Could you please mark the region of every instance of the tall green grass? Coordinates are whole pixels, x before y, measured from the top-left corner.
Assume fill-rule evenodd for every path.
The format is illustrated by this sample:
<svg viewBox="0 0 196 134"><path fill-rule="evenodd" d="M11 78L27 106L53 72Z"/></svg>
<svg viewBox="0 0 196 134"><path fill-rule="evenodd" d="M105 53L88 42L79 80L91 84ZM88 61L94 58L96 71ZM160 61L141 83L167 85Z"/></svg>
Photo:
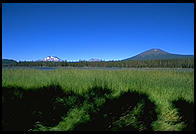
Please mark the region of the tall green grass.
<svg viewBox="0 0 196 134"><path fill-rule="evenodd" d="M180 130L184 127L184 123L177 123L180 119L179 115L176 109L172 106L171 102L182 98L188 102L194 103L194 72L182 72L167 70L92 70L64 69L60 69L56 70L48 71L29 69L6 69L2 71L2 87L21 87L27 90L32 88L36 89L53 85L58 85L62 88L64 92L71 91L82 95L90 89L94 87L100 87L104 89L111 89L113 92L113 96L117 96L123 91L134 91L148 95L149 99L156 103L157 108L156 111L159 113L158 120L153 123L153 130ZM77 109L70 111L70 115L74 114L82 112L84 109ZM63 121L59 123L60 125L70 121L72 118L66 117ZM72 119L77 123L77 119ZM57 126L52 129L52 130L59 127ZM78 119L81 117L77 117ZM65 130L69 130L68 128Z"/></svg>

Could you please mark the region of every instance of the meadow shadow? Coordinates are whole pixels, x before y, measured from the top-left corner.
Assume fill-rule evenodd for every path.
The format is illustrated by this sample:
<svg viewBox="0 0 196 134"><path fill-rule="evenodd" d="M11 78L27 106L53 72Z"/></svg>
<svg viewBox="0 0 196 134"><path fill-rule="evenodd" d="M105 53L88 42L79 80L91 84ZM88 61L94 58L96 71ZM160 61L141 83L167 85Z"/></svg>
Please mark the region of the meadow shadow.
<svg viewBox="0 0 196 134"><path fill-rule="evenodd" d="M190 103L186 101L183 99L178 99L180 100L176 100L172 102L173 106L178 109L179 116L181 117L181 121L183 121L186 125L186 127L182 130L185 131L193 131L195 129L194 126L194 103Z"/></svg>
<svg viewBox="0 0 196 134"><path fill-rule="evenodd" d="M25 89L18 87L3 87L2 94L3 100L2 107L2 111L3 131L27 131L30 129L34 129L37 122L45 126L50 127L56 126L67 113L71 109L77 107L83 107L85 102L93 107L87 111L91 118L89 122L83 123L76 125L74 130L79 131L103 131L107 130L128 131L136 131L140 130L132 124L127 124L120 119L125 118L139 105L142 106L140 110L136 116L137 120L134 125L144 126L143 130L152 130L151 123L157 119L157 114L155 111L156 107L154 103L148 99L148 96L144 94L140 94L136 92L123 92L120 96L115 98L111 96L112 90L105 88L95 87L90 89L82 95L77 94L72 91L68 91L64 92L59 85L51 85L49 86L36 89Z"/></svg>
<svg viewBox="0 0 196 134"><path fill-rule="evenodd" d="M53 126L57 125L59 121L60 121L62 116L65 116L68 111L72 108L78 106L80 106L84 99L83 97L71 91L63 92L63 91L60 86L56 85L51 85L46 87L35 89L25 89L18 87L3 87L2 90L3 103L2 104L2 124L3 122L2 130L5 131L28 131L29 129L33 129L36 122L46 126Z"/></svg>
<svg viewBox="0 0 196 134"><path fill-rule="evenodd" d="M121 125L116 125L116 122L120 121L123 118L130 114L130 113L138 104L142 102L144 104L142 109L140 113L137 117L138 122L142 122L145 127L144 130L152 130L151 123L156 120L157 120L157 115L155 111L155 104L148 99L147 95L136 93L138 92L125 92L120 95L121 96L116 98L106 97L105 99L105 103L101 106L100 106L96 112L89 112L90 117L90 121L80 124L76 125L74 130L79 131L109 131L113 130L120 131L138 131L138 128L133 127L133 125L129 124L125 126Z"/></svg>

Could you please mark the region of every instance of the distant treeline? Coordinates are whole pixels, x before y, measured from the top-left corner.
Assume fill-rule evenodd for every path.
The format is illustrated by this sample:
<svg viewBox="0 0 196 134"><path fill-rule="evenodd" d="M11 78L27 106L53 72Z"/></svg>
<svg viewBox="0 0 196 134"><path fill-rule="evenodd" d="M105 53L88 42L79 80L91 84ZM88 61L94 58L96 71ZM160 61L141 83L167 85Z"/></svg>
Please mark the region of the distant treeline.
<svg viewBox="0 0 196 134"><path fill-rule="evenodd" d="M91 62L87 61L71 62L64 61L60 62L39 61L37 62L29 61L25 61L15 62L11 64L8 65L11 66L40 66L42 67L47 66L52 67L63 66L82 67L133 67L137 68L146 67L150 67L154 68L158 67L165 68L194 68L194 58L187 58L183 59L172 59L162 60L145 60L135 61L131 60L117 61L103 61Z"/></svg>

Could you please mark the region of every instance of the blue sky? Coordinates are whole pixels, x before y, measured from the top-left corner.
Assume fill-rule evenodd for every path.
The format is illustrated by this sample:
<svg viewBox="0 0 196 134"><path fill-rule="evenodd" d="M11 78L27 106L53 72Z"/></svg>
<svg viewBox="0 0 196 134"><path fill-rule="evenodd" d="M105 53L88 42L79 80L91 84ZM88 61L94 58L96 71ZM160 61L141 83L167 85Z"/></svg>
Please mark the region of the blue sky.
<svg viewBox="0 0 196 134"><path fill-rule="evenodd" d="M128 58L152 48L158 48L170 53L181 54L194 54L194 3L2 3L2 58L11 59L23 61L36 60L42 59L48 56L56 56L63 60L71 61L88 60L91 58L98 58L104 60L120 60Z"/></svg>

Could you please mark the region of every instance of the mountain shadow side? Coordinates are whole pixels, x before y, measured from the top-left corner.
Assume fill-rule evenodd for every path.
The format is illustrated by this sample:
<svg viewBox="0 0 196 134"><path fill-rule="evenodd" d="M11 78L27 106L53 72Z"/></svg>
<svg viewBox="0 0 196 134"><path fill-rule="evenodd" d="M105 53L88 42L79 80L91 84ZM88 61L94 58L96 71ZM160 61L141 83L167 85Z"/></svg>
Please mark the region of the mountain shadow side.
<svg viewBox="0 0 196 134"><path fill-rule="evenodd" d="M110 130L119 131L135 131L148 130L152 130L151 123L156 120L157 120L157 114L155 111L156 107L154 103L150 101L146 95L137 93L138 92L125 92L120 95L120 97L116 98L106 98L106 99L105 103L101 106L100 106L96 112L89 112L90 117L90 121L76 125L74 130L79 131L112 131Z"/></svg>
<svg viewBox="0 0 196 134"><path fill-rule="evenodd" d="M18 87L3 87L2 90L2 95L3 99L2 106L2 130L5 131L27 131L31 129L35 128L35 123L38 122L46 126L53 126L57 125L59 121L60 121L62 116L65 116L69 109L70 109L76 106L80 106L84 99L83 97L73 92L65 92L64 93L60 86L52 85L50 86L37 89L25 89Z"/></svg>
<svg viewBox="0 0 196 134"><path fill-rule="evenodd" d="M183 121L186 125L186 127L182 130L185 131L191 131L195 130L194 123L194 103L190 103L184 100L184 99L181 99L177 100L172 102L172 103L175 108L177 108L177 109L179 113L180 118L181 116L181 121Z"/></svg>

